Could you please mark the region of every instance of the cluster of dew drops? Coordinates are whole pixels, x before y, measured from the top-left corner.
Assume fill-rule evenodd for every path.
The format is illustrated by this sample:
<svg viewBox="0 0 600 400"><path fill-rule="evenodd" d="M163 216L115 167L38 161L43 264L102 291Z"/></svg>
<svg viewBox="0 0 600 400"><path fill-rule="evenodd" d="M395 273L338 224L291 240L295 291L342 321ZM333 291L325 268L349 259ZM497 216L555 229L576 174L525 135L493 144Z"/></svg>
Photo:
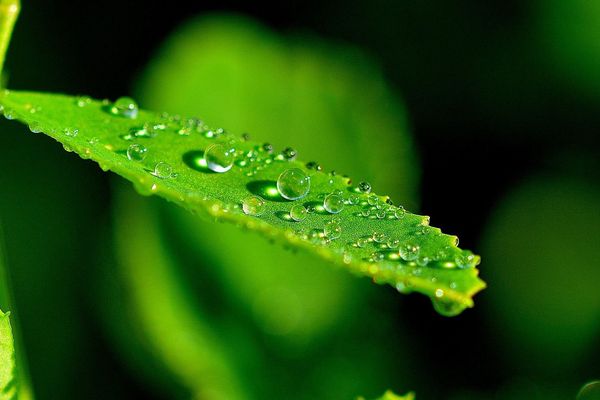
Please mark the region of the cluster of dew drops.
<svg viewBox="0 0 600 400"><path fill-rule="evenodd" d="M276 183L276 195L293 202L287 213L286 220L292 222L304 221L310 214L317 212L330 214L331 218L322 229L315 229L307 233L300 233L301 238L325 245L342 237L342 229L339 214L351 208L354 215L375 220L404 219L406 212L402 206L394 206L389 199L383 200L371 192L371 185L367 182L360 182L346 195L340 189L319 195L323 203L316 206L312 203L302 204L296 201L304 199L309 193L311 186L311 176L299 168L292 167L283 171L278 177ZM371 263L383 261L401 261L420 267L436 264L449 268L474 268L480 259L467 250L460 251L452 263L447 261L451 255L450 245L432 255L422 251L418 244L402 241L376 231L349 244L353 248L364 249L370 246L376 250L365 260ZM199 167L221 174L230 171L234 165L244 170L245 176L252 176L276 161L291 161L296 159L297 153L293 148L285 148L281 153L275 154L271 145L266 143L245 151L235 149L236 138L210 144L196 161ZM122 135L122 139L132 142L125 151L129 161L144 162L149 150L136 139L153 138L162 131L173 128L178 135L185 136L198 133L209 139L227 138L229 134L222 129L212 129L196 118L183 119L163 112L157 121L149 122ZM135 101L128 97L121 97L111 104L105 99L104 104L111 114L131 119L137 118L139 109ZM267 212L267 200L257 195L251 195L241 200L241 210L248 216L260 216ZM170 164L160 161L149 172L159 179L172 179L178 176ZM77 107L85 107L93 101L85 95L76 99ZM321 172L322 166L315 162L308 162L305 167L310 171ZM66 128L63 133L67 136L77 136L78 129ZM427 234L428 222L427 218L416 234ZM2 110L6 119L14 119L12 111ZM343 252L344 263L350 263L351 257L349 252ZM30 127L31 131L40 132L40 127L34 123ZM39 107L25 107L32 113L40 111ZM329 184L333 184L335 172L330 172ZM401 282L397 287L398 291L408 290ZM443 289L435 292L435 297L443 297ZM247 141L250 137L243 133L242 140Z"/></svg>

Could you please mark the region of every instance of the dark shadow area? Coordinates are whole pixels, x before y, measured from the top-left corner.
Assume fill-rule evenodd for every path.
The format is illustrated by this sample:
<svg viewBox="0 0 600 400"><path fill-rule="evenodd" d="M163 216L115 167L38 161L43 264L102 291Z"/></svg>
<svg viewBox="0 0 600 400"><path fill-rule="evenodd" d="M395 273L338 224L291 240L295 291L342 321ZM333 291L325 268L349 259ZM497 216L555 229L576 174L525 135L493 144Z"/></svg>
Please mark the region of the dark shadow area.
<svg viewBox="0 0 600 400"><path fill-rule="evenodd" d="M212 174L216 172L209 169L204 159L204 151L200 150L193 150L185 153L182 157L183 162L189 167L194 170L200 172Z"/></svg>
<svg viewBox="0 0 600 400"><path fill-rule="evenodd" d="M249 191L255 195L262 197L266 200L278 202L287 202L287 200L282 197L277 190L276 182L269 180L260 180L256 181L249 182L246 186Z"/></svg>

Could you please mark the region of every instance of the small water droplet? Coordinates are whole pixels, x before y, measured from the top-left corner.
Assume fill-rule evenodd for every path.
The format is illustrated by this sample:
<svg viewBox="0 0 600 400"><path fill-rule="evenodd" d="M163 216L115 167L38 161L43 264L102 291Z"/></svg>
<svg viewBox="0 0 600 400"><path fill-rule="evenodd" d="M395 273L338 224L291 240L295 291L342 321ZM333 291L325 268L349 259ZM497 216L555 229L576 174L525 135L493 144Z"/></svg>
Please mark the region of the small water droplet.
<svg viewBox="0 0 600 400"><path fill-rule="evenodd" d="M10 109L11 108L5 108L3 112L4 117L8 120L11 120L15 118L14 110Z"/></svg>
<svg viewBox="0 0 600 400"><path fill-rule="evenodd" d="M416 260L417 265L422 266L426 266L431 262L431 258L427 256L419 256Z"/></svg>
<svg viewBox="0 0 600 400"><path fill-rule="evenodd" d="M325 224L325 226L323 232L326 238L330 240L334 240L340 237L341 235L342 230L340 224L336 221L332 220Z"/></svg>
<svg viewBox="0 0 600 400"><path fill-rule="evenodd" d="M400 219L404 218L406 212L403 206L399 206L394 210L394 214L395 218Z"/></svg>
<svg viewBox="0 0 600 400"><path fill-rule="evenodd" d="M371 213L370 207L363 207L363 209L361 211L361 216L365 217L369 217Z"/></svg>
<svg viewBox="0 0 600 400"><path fill-rule="evenodd" d="M324 198L323 206L327 212L334 214L340 213L344 209L344 200L342 196L338 194L333 193L328 195Z"/></svg>
<svg viewBox="0 0 600 400"><path fill-rule="evenodd" d="M439 288L435 290L435 297L440 298L444 296L444 292L443 289Z"/></svg>
<svg viewBox="0 0 600 400"><path fill-rule="evenodd" d="M264 199L258 196L254 195L244 199L242 203L242 208L243 212L247 215L255 216L259 216L263 214L265 210L266 203Z"/></svg>
<svg viewBox="0 0 600 400"><path fill-rule="evenodd" d="M290 147L286 147L282 152L282 155L285 160L291 161L295 159L297 155L297 154L296 150Z"/></svg>
<svg viewBox="0 0 600 400"><path fill-rule="evenodd" d="M64 128L63 131L64 135L70 137L76 137L78 134L78 129L72 128Z"/></svg>
<svg viewBox="0 0 600 400"><path fill-rule="evenodd" d="M285 170L285 171L280 174L277 180L277 189L281 196L289 200L295 200L300 199L306 196L310 189L310 177L305 174L301 169L295 168Z"/></svg>
<svg viewBox="0 0 600 400"><path fill-rule="evenodd" d="M420 249L421 248L417 245L413 244L406 244L402 246L401 246L399 250L399 254L402 259L406 261L411 261L415 260L418 256Z"/></svg>
<svg viewBox="0 0 600 400"><path fill-rule="evenodd" d="M360 200L359 196L355 194L351 194L348 198L347 202L351 205L355 205L359 204Z"/></svg>
<svg viewBox="0 0 600 400"><path fill-rule="evenodd" d="M368 196L367 201L369 205L376 206L378 203L379 205L379 199L377 195L373 194L372 194Z"/></svg>
<svg viewBox="0 0 600 400"><path fill-rule="evenodd" d="M473 268L477 265L479 257L475 256L471 251L465 250L455 258L455 262L458 267L459 268L464 269Z"/></svg>
<svg viewBox="0 0 600 400"><path fill-rule="evenodd" d="M173 174L173 169L171 165L165 162L160 162L155 165L154 171L151 174L159 178L164 179L171 178Z"/></svg>
<svg viewBox="0 0 600 400"><path fill-rule="evenodd" d="M32 133L38 133L42 131L42 127L41 126L38 122L34 121L29 124L29 128Z"/></svg>
<svg viewBox="0 0 600 400"><path fill-rule="evenodd" d="M387 246L391 249L395 249L399 247L400 241L397 239L390 238L387 242Z"/></svg>
<svg viewBox="0 0 600 400"><path fill-rule="evenodd" d="M215 172L219 173L223 173L228 171L232 168L234 160L234 156L235 150L227 147L221 144L213 144L206 149L204 156L206 163L209 169Z"/></svg>
<svg viewBox="0 0 600 400"><path fill-rule="evenodd" d="M131 144L127 149L127 156L129 160L138 161L143 161L145 158L147 154L147 148L144 146L140 144Z"/></svg>
<svg viewBox="0 0 600 400"><path fill-rule="evenodd" d="M363 181L358 184L357 189L362 193L370 193L372 188L371 187L370 183L366 182L367 181Z"/></svg>
<svg viewBox="0 0 600 400"><path fill-rule="evenodd" d="M129 97L120 97L115 101L109 111L114 115L122 116L128 118L133 119L137 118L139 110L137 103L133 99Z"/></svg>
<svg viewBox="0 0 600 400"><path fill-rule="evenodd" d="M387 215L385 210L383 209L378 209L376 212L376 217L379 219L385 219Z"/></svg>
<svg viewBox="0 0 600 400"><path fill-rule="evenodd" d="M292 206L289 212L289 215L291 219L297 222L299 222L303 220L307 217L308 211L304 206L300 204L295 204L297 205Z"/></svg>
<svg viewBox="0 0 600 400"><path fill-rule="evenodd" d="M76 100L76 105L79 107L84 107L91 103L92 101L92 99L88 96L79 96Z"/></svg>
<svg viewBox="0 0 600 400"><path fill-rule="evenodd" d="M363 237L362 237L358 239L356 243L357 247L362 248L364 248L369 242L369 238Z"/></svg>
<svg viewBox="0 0 600 400"><path fill-rule="evenodd" d="M386 235L382 232L374 232L372 235L372 237L373 241L377 243L381 243L385 242L386 238Z"/></svg>
<svg viewBox="0 0 600 400"><path fill-rule="evenodd" d="M318 163L314 161L313 161L306 163L306 168L309 169L313 169L317 171L322 171L322 166Z"/></svg>

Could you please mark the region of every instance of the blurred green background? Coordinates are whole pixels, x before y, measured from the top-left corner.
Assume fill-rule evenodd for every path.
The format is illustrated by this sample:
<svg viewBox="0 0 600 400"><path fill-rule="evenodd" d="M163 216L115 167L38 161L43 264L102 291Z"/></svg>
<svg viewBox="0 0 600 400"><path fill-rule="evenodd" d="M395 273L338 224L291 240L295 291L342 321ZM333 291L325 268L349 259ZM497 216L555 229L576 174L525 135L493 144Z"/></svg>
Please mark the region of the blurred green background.
<svg viewBox="0 0 600 400"><path fill-rule="evenodd" d="M489 287L475 298L476 307L451 320L436 314L425 296L404 296L333 268L312 257L283 249L229 226L202 221L157 199L140 197L125 183L71 154L52 141L7 121L0 122L0 221L13 297L34 390L39 399L175 398L220 399L350 399L360 394L372 398L389 388L401 393L414 389L420 399L573 399L585 382L600 378L600 72L600 4L590 1L372 1L286 2L278 5L238 1L150 4L137 0L119 3L25 0L15 31L6 64L8 87L115 98L130 93L146 108L197 116L209 123L273 143L278 150L290 145L298 150L301 158L373 183L375 190L414 210L432 216L432 224L461 237L461 245L482 255L481 274Z"/></svg>

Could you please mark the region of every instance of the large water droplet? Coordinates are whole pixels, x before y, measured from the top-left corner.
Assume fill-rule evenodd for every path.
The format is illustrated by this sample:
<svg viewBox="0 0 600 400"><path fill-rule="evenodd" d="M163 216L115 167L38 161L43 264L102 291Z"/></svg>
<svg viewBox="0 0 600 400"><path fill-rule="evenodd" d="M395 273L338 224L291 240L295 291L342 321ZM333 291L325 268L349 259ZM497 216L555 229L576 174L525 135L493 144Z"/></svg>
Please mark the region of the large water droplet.
<svg viewBox="0 0 600 400"><path fill-rule="evenodd" d="M297 222L299 222L303 220L307 217L308 213L308 211L304 206L300 204L295 204L297 205L292 206L289 212L289 215L291 219Z"/></svg>
<svg viewBox="0 0 600 400"><path fill-rule="evenodd" d="M113 115L117 115L132 119L138 118L137 117L139 110L137 103L133 99L129 97L119 97L114 103L110 109L110 111Z"/></svg>
<svg viewBox="0 0 600 400"><path fill-rule="evenodd" d="M147 154L147 148L144 146L140 144L133 144L128 147L127 152L127 156L129 160L138 161L143 161L145 158Z"/></svg>
<svg viewBox="0 0 600 400"><path fill-rule="evenodd" d="M234 150L221 144L213 144L207 148L204 154L204 157L208 168L213 171L219 173L223 173L228 171L232 168L234 160Z"/></svg>
<svg viewBox="0 0 600 400"><path fill-rule="evenodd" d="M344 206L344 200L342 196L335 193L333 193L326 196L323 203L323 208L330 213L335 214L339 213L343 210Z"/></svg>
<svg viewBox="0 0 600 400"><path fill-rule="evenodd" d="M247 215L255 216L259 216L263 214L265 210L265 205L266 203L264 199L258 196L254 195L246 198L243 200L242 205L243 212Z"/></svg>
<svg viewBox="0 0 600 400"><path fill-rule="evenodd" d="M300 199L306 196L310 189L310 177L305 174L301 169L295 168L288 169L281 173L277 180L277 189L281 196L289 200L295 200Z"/></svg>
<svg viewBox="0 0 600 400"><path fill-rule="evenodd" d="M461 313L461 312L467 307L459 303L448 300L443 297L443 289L442 292L442 297L437 297L438 293L436 289L436 297L432 297L432 303L434 308L440 315L450 317L455 316Z"/></svg>

